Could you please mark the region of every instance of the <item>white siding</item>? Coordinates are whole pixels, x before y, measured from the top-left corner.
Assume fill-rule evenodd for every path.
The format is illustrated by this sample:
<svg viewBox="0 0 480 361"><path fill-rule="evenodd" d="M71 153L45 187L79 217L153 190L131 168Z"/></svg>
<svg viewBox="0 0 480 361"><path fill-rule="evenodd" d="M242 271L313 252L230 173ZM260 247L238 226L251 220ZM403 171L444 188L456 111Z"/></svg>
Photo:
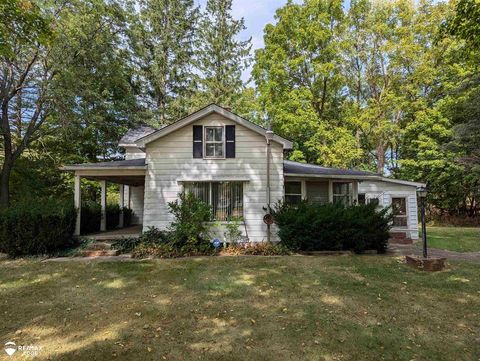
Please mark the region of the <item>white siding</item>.
<svg viewBox="0 0 480 361"><path fill-rule="evenodd" d="M133 213L132 224L142 224L143 220L144 204L144 186L136 187L129 187L125 187L125 193L130 188L130 198L125 195L125 199L130 199L130 201L128 207L132 209ZM146 156L145 152L139 148L135 147L125 147L125 160L145 158Z"/></svg>
<svg viewBox="0 0 480 361"><path fill-rule="evenodd" d="M146 156L145 152L139 148L135 147L125 147L125 158L126 160L135 159L145 158Z"/></svg>
<svg viewBox="0 0 480 361"><path fill-rule="evenodd" d="M264 137L215 113L193 123L197 125L236 125L236 158L228 159L194 159L192 150L193 124L188 125L147 145L147 170L145 182L145 201L143 225L145 229L151 225L164 230L171 222L172 218L168 210L167 203L176 200L178 193L182 191L182 184L181 179L210 180L226 180L234 178L249 179L244 185L244 217L247 227L248 235L251 241L261 241L267 239L266 226L263 222L264 210L266 203L266 142ZM279 144L272 142L271 187L271 198L272 204L283 198L283 147Z"/></svg>
<svg viewBox="0 0 480 361"><path fill-rule="evenodd" d="M403 185L380 181L364 181L359 183L359 193L365 193L367 198L378 198L381 206L383 207L387 207L391 205L391 199L397 197L405 197L407 200L408 228L392 228L392 230L405 231L410 238L415 240L418 239L418 221L417 204L416 187L414 186Z"/></svg>
<svg viewBox="0 0 480 361"><path fill-rule="evenodd" d="M131 209L132 209L133 213L132 218L132 224L143 224L144 204L144 186L140 186L136 187L132 186L125 186L125 193L124 198L127 202L126 206Z"/></svg>

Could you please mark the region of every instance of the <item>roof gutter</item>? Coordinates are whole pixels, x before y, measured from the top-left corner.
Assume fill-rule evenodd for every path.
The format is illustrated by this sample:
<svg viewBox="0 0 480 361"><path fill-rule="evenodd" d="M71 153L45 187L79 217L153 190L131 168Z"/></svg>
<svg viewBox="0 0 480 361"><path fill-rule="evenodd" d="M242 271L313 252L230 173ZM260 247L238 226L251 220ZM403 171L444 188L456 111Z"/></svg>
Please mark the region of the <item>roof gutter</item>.
<svg viewBox="0 0 480 361"><path fill-rule="evenodd" d="M87 166L68 165L70 166L66 166L60 167L61 172L62 171L68 171L87 170L146 170L147 166L130 166L108 167L91 166L85 167Z"/></svg>

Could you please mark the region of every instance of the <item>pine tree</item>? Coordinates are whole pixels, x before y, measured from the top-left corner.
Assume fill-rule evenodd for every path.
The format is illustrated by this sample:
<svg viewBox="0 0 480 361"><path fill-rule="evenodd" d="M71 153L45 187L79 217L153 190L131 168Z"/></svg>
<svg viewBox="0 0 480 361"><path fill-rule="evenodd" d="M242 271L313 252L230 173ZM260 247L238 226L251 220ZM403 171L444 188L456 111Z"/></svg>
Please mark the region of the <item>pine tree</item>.
<svg viewBox="0 0 480 361"><path fill-rule="evenodd" d="M193 92L195 84L194 61L194 51L195 33L200 13L193 0L141 0L139 4L139 20L132 28L132 41L135 54L135 59L139 69L139 79L141 95L141 99L146 109L152 112L151 117L155 125L168 123L186 114L187 110L187 101Z"/></svg>
<svg viewBox="0 0 480 361"><path fill-rule="evenodd" d="M235 107L239 97L245 87L241 78L242 71L250 65L251 38L242 42L237 39L240 32L245 29L244 19L234 20L231 14L232 0L208 0L205 11L200 22L199 31L199 40L197 56L198 62L198 67L202 77L199 82L200 90L194 105L198 107L213 103Z"/></svg>

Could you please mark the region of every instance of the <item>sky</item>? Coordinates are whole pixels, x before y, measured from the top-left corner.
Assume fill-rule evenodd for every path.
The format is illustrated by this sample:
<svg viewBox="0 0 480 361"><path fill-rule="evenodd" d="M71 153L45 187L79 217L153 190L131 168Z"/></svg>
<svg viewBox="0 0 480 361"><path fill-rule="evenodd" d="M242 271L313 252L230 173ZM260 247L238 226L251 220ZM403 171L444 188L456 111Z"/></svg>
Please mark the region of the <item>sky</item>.
<svg viewBox="0 0 480 361"><path fill-rule="evenodd" d="M252 37L252 56L255 49L262 48L264 44L263 39L263 30L266 24L270 23L274 23L274 15L276 10L286 4L287 0L233 0L232 15L235 19L244 18L246 29L238 36L242 41ZM244 81L248 81L250 77L251 68L245 71L242 76ZM196 3L204 8L207 0L196 0Z"/></svg>

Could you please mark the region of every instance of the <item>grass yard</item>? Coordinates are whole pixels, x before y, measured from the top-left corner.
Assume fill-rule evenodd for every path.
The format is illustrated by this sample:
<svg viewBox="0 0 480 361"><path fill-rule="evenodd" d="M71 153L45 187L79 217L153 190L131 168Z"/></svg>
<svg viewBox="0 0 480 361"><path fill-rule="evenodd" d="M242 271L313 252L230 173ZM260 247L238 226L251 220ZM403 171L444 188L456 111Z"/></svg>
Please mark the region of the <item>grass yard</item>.
<svg viewBox="0 0 480 361"><path fill-rule="evenodd" d="M466 227L427 227L427 239L429 247L453 251L464 252L480 251L480 228Z"/></svg>
<svg viewBox="0 0 480 361"><path fill-rule="evenodd" d="M15 341L17 345L37 345L43 348L34 360L354 360L478 360L480 356L480 266L472 263L453 263L447 271L434 273L416 271L403 264L396 257L361 256L301 257L221 257L133 262L88 262L74 261L41 263L33 260L0 261L0 340ZM28 359L17 352L11 359Z"/></svg>

